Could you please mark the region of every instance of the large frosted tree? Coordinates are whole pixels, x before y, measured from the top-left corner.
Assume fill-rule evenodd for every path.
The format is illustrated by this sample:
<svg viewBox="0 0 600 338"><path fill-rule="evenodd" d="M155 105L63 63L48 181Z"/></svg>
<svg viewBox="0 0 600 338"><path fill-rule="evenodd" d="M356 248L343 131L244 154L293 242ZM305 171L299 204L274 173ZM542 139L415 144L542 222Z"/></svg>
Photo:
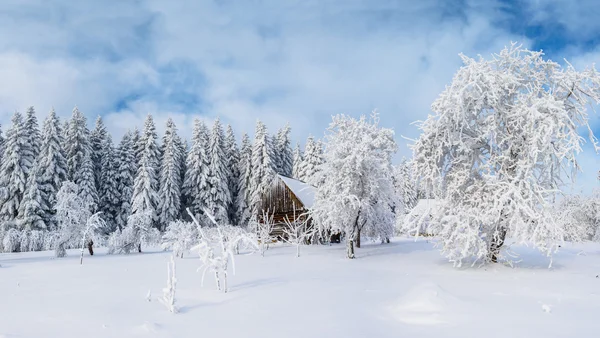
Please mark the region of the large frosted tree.
<svg viewBox="0 0 600 338"><path fill-rule="evenodd" d="M275 139L274 150L276 159L277 173L288 177L292 177L293 173L293 155L291 147L290 134L291 129L288 123L282 128L280 129L276 135Z"/></svg>
<svg viewBox="0 0 600 338"><path fill-rule="evenodd" d="M117 189L119 193L119 211L115 221L118 228L122 230L126 227L128 218L131 212L131 204L133 192L134 179L136 175L136 165L134 145L132 137L133 133L129 131L124 134L124 135L117 149L116 163L118 168L116 174Z"/></svg>
<svg viewBox="0 0 600 338"><path fill-rule="evenodd" d="M151 218L155 226L157 225L158 197L158 178L159 162L158 164L159 150L156 139L157 137L152 116L149 114L146 119L144 129L138 141L138 145L142 150L141 157L134 183L134 187L132 199L132 215L139 217L143 214L148 214Z"/></svg>
<svg viewBox="0 0 600 338"><path fill-rule="evenodd" d="M580 152L583 139L578 132L579 128L586 129L593 144L597 145L588 122L587 107L600 102L600 75L592 68L577 72L569 63L564 67L557 63L543 59L543 54L512 45L488 60L482 58L474 59L461 55L464 66L457 71L452 82L432 104L433 113L420 126L422 134L412 147L414 154L413 172L418 173L423 184L434 192L441 201L439 210L428 223L431 231L437 235L442 252L449 260L460 266L465 261L496 261L502 258L511 259L501 252L506 237L510 237L515 244L527 243L550 255L568 234L567 229L554 220L549 210L555 195L565 182L572 180L578 168L576 154Z"/></svg>
<svg viewBox="0 0 600 338"><path fill-rule="evenodd" d="M107 134L103 141L102 148L100 155L101 164L100 168L99 193L99 211L103 211L101 216L106 223L107 230L115 230L118 228L117 221L120 213L121 201L121 192L118 177L119 164L118 157L114 148L111 135Z"/></svg>
<svg viewBox="0 0 600 338"><path fill-rule="evenodd" d="M208 157L206 151L208 140L208 131L205 124L197 118L194 123L191 148L187 156L186 167L186 171L183 189L186 201L190 209L195 215L199 214L206 205L206 201L208 197L208 183L207 179L208 169Z"/></svg>
<svg viewBox="0 0 600 338"><path fill-rule="evenodd" d="M43 201L42 206L44 209L44 221L49 229L56 229L56 221L54 217L56 213L56 196L62 184L67 178L67 164L64 152L61 145L60 123L53 108L44 122L42 134L42 142L38 162L38 180L41 197Z"/></svg>
<svg viewBox="0 0 600 338"><path fill-rule="evenodd" d="M232 127L228 124L224 142L224 152L226 163L228 187L231 196L228 208L228 212L229 218L232 224L238 224L238 216L236 203L239 192L240 166L240 154Z"/></svg>
<svg viewBox="0 0 600 338"><path fill-rule="evenodd" d="M0 169L0 217L4 220L13 220L17 217L20 205L26 190L27 177L29 169L33 166L34 160L32 150L28 143L28 138L22 116L19 112L14 112L12 119L12 127L7 131L2 162Z"/></svg>
<svg viewBox="0 0 600 338"><path fill-rule="evenodd" d="M67 158L68 178L78 186L78 192L84 204L88 207L90 212L94 212L98 205L98 196L97 192L94 165L92 158L92 149L89 138L89 131L87 128L87 121L84 115L75 107L66 133L65 150Z"/></svg>
<svg viewBox="0 0 600 338"><path fill-rule="evenodd" d="M229 182L230 168L228 168L228 161L225 150L225 137L219 119L216 119L209 137L208 155L207 190L207 197L206 202L208 211L210 211L217 222L224 223L229 223L229 208L231 201L231 193L229 189Z"/></svg>
<svg viewBox="0 0 600 338"><path fill-rule="evenodd" d="M404 159L394 170L394 182L395 190L398 200L398 207L396 208L397 214L407 213L417 204L417 193L415 180L411 172L410 164Z"/></svg>
<svg viewBox="0 0 600 338"><path fill-rule="evenodd" d="M34 165L27 181L27 189L25 193L21 204L20 204L18 216L18 223L21 228L27 230L46 230L47 226L44 219L46 219L45 211L49 208L43 204L46 202L42 200L42 196L40 192L40 187L38 183L37 164Z"/></svg>
<svg viewBox="0 0 600 338"><path fill-rule="evenodd" d="M323 163L323 158L322 147L320 142L315 141L314 137L309 136L306 143L305 148L303 160L300 166L299 171L299 179L305 182L315 186L318 184L320 170Z"/></svg>
<svg viewBox="0 0 600 338"><path fill-rule="evenodd" d="M163 137L163 151L162 162L160 170L160 181L158 214L160 230L164 231L171 221L175 221L179 216L181 209L180 201L181 193L181 162L182 152L181 141L177 134L177 129L172 119L170 117L167 122L165 133Z"/></svg>
<svg viewBox="0 0 600 338"><path fill-rule="evenodd" d="M357 119L342 115L334 116L328 130L325 160L323 167L323 181L318 187L312 212L314 220L322 230L338 230L344 233L347 241L347 258L354 258L354 246L360 247L361 232L371 237L379 238L383 241L393 235L395 219L392 208L396 203L392 178L391 156L397 151L393 130L379 127L378 115L374 113L370 120L363 116Z"/></svg>
<svg viewBox="0 0 600 338"><path fill-rule="evenodd" d="M102 186L103 185L102 168L103 164L102 163L104 154L106 149L105 149L108 133L104 124L101 116L98 116L96 120L94 129L90 132L90 136L91 156L94 166L94 170L96 181L95 181L97 190L100 191L104 189Z"/></svg>
<svg viewBox="0 0 600 338"><path fill-rule="evenodd" d="M250 184L250 190L251 194L250 203L251 215L257 216L263 212L262 204L262 197L270 187L276 175L276 167L274 161L273 146L265 125L261 121L257 121L252 152L252 166Z"/></svg>
<svg viewBox="0 0 600 338"><path fill-rule="evenodd" d="M251 197L251 184L252 162L252 145L249 136L245 133L242 138L242 142L240 151L239 170L240 170L238 184L238 192L236 200L236 219L238 224L243 226L248 224L251 217L250 207Z"/></svg>
<svg viewBox="0 0 600 338"><path fill-rule="evenodd" d="M293 153L293 162L292 177L298 179L302 179L300 178L301 174L301 167L303 160L303 154L299 143L297 143Z"/></svg>
<svg viewBox="0 0 600 338"><path fill-rule="evenodd" d="M26 114L24 124L25 131L27 139L27 142L31 148L32 156L36 160L40 152L41 140L40 131L36 114L34 107L29 107ZM33 164L29 169L31 170L33 168Z"/></svg>

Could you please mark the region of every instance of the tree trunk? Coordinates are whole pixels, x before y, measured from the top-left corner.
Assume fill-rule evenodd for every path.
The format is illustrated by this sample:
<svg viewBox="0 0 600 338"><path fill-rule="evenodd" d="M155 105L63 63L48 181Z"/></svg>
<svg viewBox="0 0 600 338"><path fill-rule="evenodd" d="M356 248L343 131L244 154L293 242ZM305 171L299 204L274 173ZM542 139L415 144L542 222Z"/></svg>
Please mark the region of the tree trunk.
<svg viewBox="0 0 600 338"><path fill-rule="evenodd" d="M141 247L141 243L139 243L138 246L138 252L141 253L142 251Z"/></svg>
<svg viewBox="0 0 600 338"><path fill-rule="evenodd" d="M92 257L94 253L93 250L93 243L94 245L93 241L89 240L87 244L88 250L91 256L92 254Z"/></svg>
<svg viewBox="0 0 600 338"><path fill-rule="evenodd" d="M355 239L356 243L356 248L360 248L361 246L361 240L360 229L355 230L357 231L356 240Z"/></svg>
<svg viewBox="0 0 600 338"><path fill-rule="evenodd" d="M502 246L503 246L507 232L506 228L502 228L502 229L498 231L498 235L496 236L492 236L491 242L490 245L489 260L494 263L497 263L499 254Z"/></svg>
<svg viewBox="0 0 600 338"><path fill-rule="evenodd" d="M352 259L356 258L355 257L354 250L354 241L352 237L353 236L347 236L347 258Z"/></svg>

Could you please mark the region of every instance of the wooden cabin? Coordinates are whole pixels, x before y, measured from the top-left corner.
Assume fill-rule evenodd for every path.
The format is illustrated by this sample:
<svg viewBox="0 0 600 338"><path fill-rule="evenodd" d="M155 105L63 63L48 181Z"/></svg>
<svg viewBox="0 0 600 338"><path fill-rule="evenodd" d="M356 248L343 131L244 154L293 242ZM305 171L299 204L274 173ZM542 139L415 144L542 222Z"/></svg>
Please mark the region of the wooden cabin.
<svg viewBox="0 0 600 338"><path fill-rule="evenodd" d="M316 190L313 186L299 180L280 175L277 175L270 189L262 196L262 208L266 217L268 217L273 224L273 228L271 235L275 237L282 237L286 219L293 223L296 220L302 221L307 219L307 213L313 206ZM264 220L261 214L259 221L264 224ZM310 226L310 218L307 225Z"/></svg>

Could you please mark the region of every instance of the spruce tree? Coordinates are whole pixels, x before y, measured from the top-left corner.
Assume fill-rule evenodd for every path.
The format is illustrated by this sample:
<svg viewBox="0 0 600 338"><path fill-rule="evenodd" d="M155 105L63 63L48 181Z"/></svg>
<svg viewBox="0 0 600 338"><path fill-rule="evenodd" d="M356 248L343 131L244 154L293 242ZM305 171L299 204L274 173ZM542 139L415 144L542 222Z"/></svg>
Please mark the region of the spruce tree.
<svg viewBox="0 0 600 338"><path fill-rule="evenodd" d="M242 138L242 143L240 153L239 169L240 171L238 185L238 193L236 201L236 219L239 225L247 225L251 217L250 208L249 208L251 200L251 188L252 160L252 145L249 136L245 133Z"/></svg>
<svg viewBox="0 0 600 338"><path fill-rule="evenodd" d="M94 213L98 208L98 194L96 188L94 177L94 167L90 152L87 152L83 158L81 166L75 174L73 178L74 183L79 186L79 196L90 213Z"/></svg>
<svg viewBox="0 0 600 338"><path fill-rule="evenodd" d="M169 223L176 220L180 213L181 209L180 201L181 193L181 166L182 148L181 141L177 134L177 130L173 121L170 117L167 122L165 133L163 139L163 154L160 175L160 184L158 214L160 230L164 231Z"/></svg>
<svg viewBox="0 0 600 338"><path fill-rule="evenodd" d="M127 224L127 219L131 213L131 204L133 192L134 179L136 175L135 152L132 139L133 135L132 131L127 131L123 137L118 147L116 160L117 168L116 178L117 184L117 190L119 193L119 207L118 214L115 220L118 229L123 230Z"/></svg>
<svg viewBox="0 0 600 338"><path fill-rule="evenodd" d="M155 226L157 225L158 191L158 163L159 149L156 140L156 134L155 127L152 116L149 114L146 119L143 133L141 134L137 145L142 149L141 159L138 168L134 183L134 189L132 199L132 215L142 216L142 214L149 213Z"/></svg>
<svg viewBox="0 0 600 338"><path fill-rule="evenodd" d="M1 123L0 126L0 163L1 163L4 152L4 144L5 142L3 134L1 127Z"/></svg>
<svg viewBox="0 0 600 338"><path fill-rule="evenodd" d="M180 205L180 210L179 217L187 219L188 216L186 210L187 205L187 201L183 186L185 181L185 175L187 170L187 166L186 162L187 162L188 151L189 147L187 139L182 141L179 137L180 153L180 180L181 184Z"/></svg>
<svg viewBox="0 0 600 338"><path fill-rule="evenodd" d="M141 134L137 126L135 126L131 137L134 153L134 162L136 171L136 173L139 166L141 159L144 147L145 147L140 141Z"/></svg>
<svg viewBox="0 0 600 338"><path fill-rule="evenodd" d="M67 178L67 162L61 144L61 140L60 123L53 108L44 122L42 136L42 141L38 163L38 179L41 197L43 202L42 206L44 209L44 221L48 229L56 229L56 222L55 217L56 211L55 207L57 194L62 184Z"/></svg>
<svg viewBox="0 0 600 338"><path fill-rule="evenodd" d="M65 131L66 135L65 142L65 151L67 159L68 176L68 180L75 181L75 176L82 166L84 158L91 155L91 148L89 138L89 133L86 124L87 122L85 117L76 106L73 110L71 119L68 125L68 129ZM77 184L79 183L75 182L73 183Z"/></svg>
<svg viewBox="0 0 600 338"><path fill-rule="evenodd" d="M301 169L301 165L303 161L303 155L299 143L297 143L293 154L293 168L292 177L298 179L300 179Z"/></svg>
<svg viewBox="0 0 600 338"><path fill-rule="evenodd" d="M33 156L32 151L28 144L28 138L26 134L23 119L21 113L15 112L12 118L12 127L7 131L6 136L4 154L0 170L0 217L4 220L11 221L16 218L24 195L26 190L27 174L33 163Z"/></svg>
<svg viewBox="0 0 600 338"><path fill-rule="evenodd" d="M225 156L225 145L224 134L219 119L216 119L211 132L209 140L209 152L208 156L209 160L207 179L208 185L207 208L212 214L217 222L225 223L229 223L229 217L228 208L231 202L231 195L228 184L228 179L229 169L227 168L228 162Z"/></svg>
<svg viewBox="0 0 600 338"><path fill-rule="evenodd" d="M27 181L27 189L25 193L21 204L20 204L18 216L18 223L21 228L25 230L44 230L48 228L44 221L45 217L45 210L49 208L44 205L39 184L38 186L37 164L34 165Z"/></svg>
<svg viewBox="0 0 600 338"><path fill-rule="evenodd" d="M208 158L206 153L206 149L208 142L208 132L204 123L197 118L194 122L192 141L192 146L188 154L186 164L186 171L183 189L186 201L189 208L195 215L199 214L206 205L208 189L207 177L208 169Z"/></svg>
<svg viewBox="0 0 600 338"><path fill-rule="evenodd" d="M41 142L41 138L40 133L38 122L35 110L33 106L30 106L27 111L24 124L27 141L31 149L33 159L37 159L40 151ZM29 168L31 171L33 168L33 164Z"/></svg>
<svg viewBox="0 0 600 338"><path fill-rule="evenodd" d="M240 154L232 127L228 124L225 139L225 148L226 168L228 171L228 186L231 196L230 202L228 208L228 213L231 224L238 224L239 220L237 217L238 213L236 203L239 191L240 167L239 169Z"/></svg>
<svg viewBox="0 0 600 338"><path fill-rule="evenodd" d="M291 147L290 134L290 128L289 124L285 124L287 125L279 130L275 139L275 152L277 159L276 161L277 165L277 173L287 177L292 177L293 171L293 156Z"/></svg>
<svg viewBox="0 0 600 338"><path fill-rule="evenodd" d="M156 174L152 178L152 188L157 192L159 187L158 174L160 167L160 149L157 140L156 128L151 114L148 114L145 121L143 130L140 136L137 144L138 148L136 151L141 151L141 155L135 155L143 157L145 153L147 157L147 165L151 166Z"/></svg>
<svg viewBox="0 0 600 338"><path fill-rule="evenodd" d="M103 190L102 186L102 158L104 154L105 148L105 144L108 134L106 128L104 124L101 116L98 116L95 122L95 128L90 133L91 156L94 166L95 179L96 187L99 192Z"/></svg>
<svg viewBox="0 0 600 338"><path fill-rule="evenodd" d="M117 154L113 146L112 138L110 134L107 134L102 144L101 159L100 175L99 206L98 210L103 212L102 217L107 224L108 230L113 231L117 229L117 218L120 212L120 193L117 174L118 166Z"/></svg>
<svg viewBox="0 0 600 338"><path fill-rule="evenodd" d="M251 215L257 216L263 211L261 205L263 196L268 190L276 174L276 169L273 160L273 147L265 125L261 121L257 121L255 136L252 152L252 166L250 186L251 202L250 200Z"/></svg>
<svg viewBox="0 0 600 338"><path fill-rule="evenodd" d="M323 161L323 153L322 146L320 142L316 142L312 136L309 136L306 143L304 155L304 158L300 167L300 175L299 179L314 186L318 186L318 173L320 172Z"/></svg>

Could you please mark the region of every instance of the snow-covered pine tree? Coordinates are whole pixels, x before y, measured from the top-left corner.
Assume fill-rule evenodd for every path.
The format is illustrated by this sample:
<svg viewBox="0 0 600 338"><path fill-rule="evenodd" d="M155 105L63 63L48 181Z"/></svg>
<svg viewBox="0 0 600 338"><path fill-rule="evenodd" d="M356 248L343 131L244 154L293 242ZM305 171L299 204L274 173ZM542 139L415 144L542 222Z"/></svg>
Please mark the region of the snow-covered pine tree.
<svg viewBox="0 0 600 338"><path fill-rule="evenodd" d="M56 211L55 207L56 203L56 196L62 184L67 178L67 163L61 143L60 123L53 108L44 122L42 134L42 141L38 163L38 179L41 197L43 202L41 205L44 209L44 221L48 229L56 229L56 222L54 218Z"/></svg>
<svg viewBox="0 0 600 338"><path fill-rule="evenodd" d="M186 171L183 189L186 201L190 209L195 216L201 213L206 204L208 189L207 172L208 174L208 157L206 153L206 149L208 142L208 133L205 123L197 118L194 122L192 141L192 146L188 154L186 164Z"/></svg>
<svg viewBox="0 0 600 338"><path fill-rule="evenodd" d="M323 164L322 150L322 146L320 142L316 142L313 136L309 136L306 143L305 147L304 156L302 163L300 166L300 180L315 186L317 185L319 179L318 175L321 169L321 165Z"/></svg>
<svg viewBox="0 0 600 338"><path fill-rule="evenodd" d="M141 160L142 156L143 150L146 146L140 142L141 134L137 126L135 126L132 135L131 139L133 146L135 161L135 165L136 173L139 166L139 164Z"/></svg>
<svg viewBox="0 0 600 338"><path fill-rule="evenodd" d="M228 179L229 169L227 168L228 162L225 156L225 143L223 130L218 117L214 123L209 139L209 151L208 156L209 162L207 175L208 191L206 202L206 206L209 211L214 217L217 222L227 224L229 220L228 208L231 202L231 194L228 185Z"/></svg>
<svg viewBox="0 0 600 338"><path fill-rule="evenodd" d="M65 121L61 124L60 125L60 120L59 118L59 123L60 127L59 131L60 141L61 148L62 148L66 159L68 146L67 141L67 134L69 133L70 125L70 121L69 119L65 119ZM67 170L67 178L68 176L68 168Z"/></svg>
<svg viewBox="0 0 600 338"><path fill-rule="evenodd" d="M303 160L303 154L299 143L297 143L293 154L293 162L292 177L298 179L300 179L301 171L301 167Z"/></svg>
<svg viewBox="0 0 600 338"><path fill-rule="evenodd" d="M39 127L37 118L35 110L33 106L30 106L27 111L24 124L25 130L26 135L28 140L27 143L31 149L32 155L34 160L37 160L40 150L41 143L41 139ZM32 164L29 170L33 169L33 162Z"/></svg>
<svg viewBox="0 0 600 338"><path fill-rule="evenodd" d="M45 230L47 227L44 221L45 217L45 211L47 207L42 205L44 202L40 193L40 188L38 184L38 166L35 162L27 182L27 189L19 208L18 223L21 229L28 230Z"/></svg>
<svg viewBox="0 0 600 338"><path fill-rule="evenodd" d="M382 241L393 235L395 218L391 207L396 205L392 175L391 158L397 149L393 130L379 127L378 114L374 113L369 121L364 115L359 120L343 115L334 116L328 129L326 159L323 169L323 181L318 187L312 214L315 221L323 230L341 230L346 236L348 258L354 258L354 246L360 247L361 232L365 232L371 237L379 237Z"/></svg>
<svg viewBox="0 0 600 338"><path fill-rule="evenodd" d="M228 186L231 196L230 202L228 206L228 213L231 224L238 224L239 220L237 217L237 207L236 203L239 190L240 168L239 169L240 161L240 152L237 145L234 132L230 124L228 125L226 130L225 143L225 152L226 168L228 171Z"/></svg>
<svg viewBox="0 0 600 338"><path fill-rule="evenodd" d="M275 139L276 140L275 149L277 168L277 173L288 177L292 177L293 173L293 156L291 147L290 134L291 129L288 122L283 128L281 128L278 132Z"/></svg>
<svg viewBox="0 0 600 338"><path fill-rule="evenodd" d="M79 189L78 188L79 195L83 202L91 214L97 210L98 206L98 194L96 188L94 177L94 167L90 151L84 155L80 168L73 177L74 183L78 185Z"/></svg>
<svg viewBox="0 0 600 338"><path fill-rule="evenodd" d="M83 115L76 106L73 110L71 119L69 123L68 128L65 132L66 133L65 144L65 153L67 158L68 178L69 180L73 181L76 174L80 169L86 156L91 156L91 147L89 139L89 132L86 125L87 121L84 115ZM76 181L75 184L79 184Z"/></svg>
<svg viewBox="0 0 600 338"><path fill-rule="evenodd" d="M270 187L276 174L275 164L273 161L273 147L265 125L261 121L257 121L255 136L252 152L252 165L250 187L251 198L250 205L252 216L258 216L262 211L262 196Z"/></svg>
<svg viewBox="0 0 600 338"><path fill-rule="evenodd" d="M584 139L578 133L579 126L588 130L591 143L598 145L588 121L587 106L600 103L600 74L592 67L579 73L569 63L564 69L560 64L542 59L543 53L530 51L514 44L487 61L481 57L476 60L460 55L465 65L456 72L452 82L432 105L433 113L420 126L422 133L413 146L413 172L421 175L421 182L437 191L441 203L439 209L428 222L431 231L440 237L438 243L447 259L459 266L466 260L495 262L502 257L501 249L507 236L515 244L528 243L550 256L569 233L553 219L552 202L566 175L572 180L578 168L577 157Z"/></svg>
<svg viewBox="0 0 600 338"><path fill-rule="evenodd" d="M147 165L151 166L156 174L151 178L152 188L156 191L158 191L159 185L158 173L160 169L160 148L157 142L157 135L155 126L152 115L148 114L145 120L144 129L139 137L138 146L140 152L141 150L141 158L145 155L147 156Z"/></svg>
<svg viewBox="0 0 600 338"><path fill-rule="evenodd" d="M100 175L99 207L98 210L102 212L101 217L106 223L106 230L113 231L117 229L117 219L120 213L121 201L118 178L118 158L114 148L111 135L107 134L103 142L100 159L101 160Z"/></svg>
<svg viewBox="0 0 600 338"><path fill-rule="evenodd" d="M4 154L0 168L0 218L7 221L12 221L17 217L20 205L26 190L28 170L32 166L33 160L33 154L31 148L27 144L28 140L22 116L19 112L15 112L12 118L12 125L6 134Z"/></svg>
<svg viewBox="0 0 600 338"><path fill-rule="evenodd" d="M123 230L127 224L127 220L131 213L131 204L133 192L134 179L136 175L136 166L134 145L132 138L133 134L131 131L127 131L124 135L118 147L116 160L117 166L116 180L117 182L117 189L119 193L119 209L118 214L115 220L117 226L119 230Z"/></svg>
<svg viewBox="0 0 600 338"><path fill-rule="evenodd" d="M99 192L103 191L104 189L102 186L103 182L102 171L102 163L106 144L105 144L108 134L106 128L104 124L101 116L98 116L95 122L95 127L90 133L91 158L94 165L94 172L96 188ZM103 217L107 217L104 214Z"/></svg>
<svg viewBox="0 0 600 338"><path fill-rule="evenodd" d="M156 140L152 137L153 125L148 124L146 130L150 132L144 134L150 137L142 137L147 143L144 149L137 173L134 182L134 188L132 198L132 206L130 220L149 217L154 224L157 220L158 194L154 184L157 180L156 165L156 159L157 153Z"/></svg>
<svg viewBox="0 0 600 338"><path fill-rule="evenodd" d="M163 151L162 162L160 170L160 188L158 194L159 201L158 208L159 230L164 231L171 222L176 220L180 213L181 209L180 201L181 193L181 170L180 166L181 162L182 151L176 127L172 119L170 117L167 122L165 133L163 139Z"/></svg>
<svg viewBox="0 0 600 338"><path fill-rule="evenodd" d="M188 204L184 190L183 186L185 181L185 176L187 169L187 160L189 145L187 139L183 140L180 138L178 138L178 142L180 149L180 157L179 155L180 163L179 165L180 169L180 180L181 184L180 205L180 210L178 218L187 218L186 208Z"/></svg>
<svg viewBox="0 0 600 338"><path fill-rule="evenodd" d="M248 134L244 133L240 152L239 169L240 170L238 184L238 192L236 202L236 219L238 224L242 226L248 225L251 217L250 207L251 197L251 190L250 188L251 184L252 162L252 145Z"/></svg>
<svg viewBox="0 0 600 338"><path fill-rule="evenodd" d="M408 213L417 203L417 194L415 181L413 177L409 163L404 158L401 163L394 169L394 182L395 190L398 200L399 206L397 210L400 213Z"/></svg>

